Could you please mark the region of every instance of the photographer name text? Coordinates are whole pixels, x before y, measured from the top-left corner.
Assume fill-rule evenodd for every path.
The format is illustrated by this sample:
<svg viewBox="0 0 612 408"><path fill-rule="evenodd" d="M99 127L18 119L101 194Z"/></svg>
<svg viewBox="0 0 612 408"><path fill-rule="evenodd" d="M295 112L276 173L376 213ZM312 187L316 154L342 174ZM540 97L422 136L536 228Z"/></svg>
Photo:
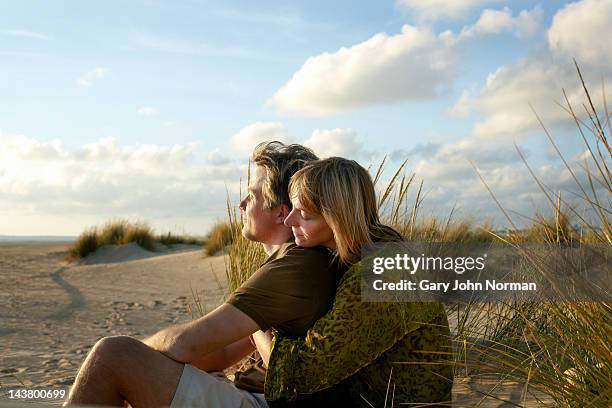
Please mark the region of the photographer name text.
<svg viewBox="0 0 612 408"><path fill-rule="evenodd" d="M382 280L375 280L373 283L373 289L377 291L419 291L442 292L446 293L450 291L481 291L485 290L490 291L537 291L537 285L533 282L499 282L495 280L486 280L483 282L462 281L456 280L453 282L432 282L428 280L422 280L417 282L408 280L402 280L395 282L385 282Z"/></svg>

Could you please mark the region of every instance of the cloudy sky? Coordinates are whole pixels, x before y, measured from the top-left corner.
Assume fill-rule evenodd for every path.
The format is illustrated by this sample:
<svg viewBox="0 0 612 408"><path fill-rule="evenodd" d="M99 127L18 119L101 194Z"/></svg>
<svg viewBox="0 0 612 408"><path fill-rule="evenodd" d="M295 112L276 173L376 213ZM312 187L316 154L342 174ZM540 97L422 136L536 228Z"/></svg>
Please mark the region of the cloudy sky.
<svg viewBox="0 0 612 408"><path fill-rule="evenodd" d="M76 235L85 228L116 216L148 221L158 230L201 234L225 214L226 194L236 199L241 177L245 178L249 152L257 142L273 139L306 144L321 156L342 155L375 167L386 154L390 171L407 158L407 171L424 181L423 215L447 216L453 206L457 218L491 219L498 227L506 224L470 163L474 163L505 207L528 216L547 205L514 148L516 143L542 181L572 202L575 184L550 145L529 105L539 114L578 175L585 148L568 114L557 104L563 102L562 88L579 108L583 100L572 58L576 58L595 95L595 105L602 106L602 78L605 82L608 101L612 99L612 58L608 39L612 38L612 0L546 1L456 0L322 1L153 1L25 1L0 3L0 235Z"/></svg>

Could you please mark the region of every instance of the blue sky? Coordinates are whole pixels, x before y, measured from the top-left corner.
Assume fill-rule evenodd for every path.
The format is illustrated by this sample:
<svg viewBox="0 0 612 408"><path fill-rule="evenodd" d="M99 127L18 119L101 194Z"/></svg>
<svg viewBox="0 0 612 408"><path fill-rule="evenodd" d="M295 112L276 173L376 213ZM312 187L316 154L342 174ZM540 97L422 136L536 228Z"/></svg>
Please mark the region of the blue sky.
<svg viewBox="0 0 612 408"><path fill-rule="evenodd" d="M612 2L608 0L544 1L460 0L450 3L439 0L384 1L290 2L205 1L59 2L28 1L0 2L0 234L77 234L84 228L116 216L148 220L156 229L203 234L215 220L223 218L226 190L234 198L251 148L258 141L274 138L309 145L321 156L340 155L356 158L366 166L390 154L392 167L408 158L408 169L424 180L429 194L424 208L443 218L455 204L460 217L492 218L500 227L504 222L468 162L472 160L510 208L530 215L544 204L512 146L517 142L553 189L572 189L568 177L546 143L528 104L532 104L550 126L568 157L578 158L584 149L562 110L554 103L562 100L562 86L578 104L581 96L571 58L575 56L594 85L611 76L611 58L600 38L612 37Z"/></svg>

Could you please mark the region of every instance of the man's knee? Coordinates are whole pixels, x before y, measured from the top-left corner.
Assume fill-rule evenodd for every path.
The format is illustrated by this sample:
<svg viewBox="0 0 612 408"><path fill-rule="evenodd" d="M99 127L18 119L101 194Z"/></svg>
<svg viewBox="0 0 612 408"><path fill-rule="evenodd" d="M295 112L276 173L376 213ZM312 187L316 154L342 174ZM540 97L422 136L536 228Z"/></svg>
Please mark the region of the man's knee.
<svg viewBox="0 0 612 408"><path fill-rule="evenodd" d="M166 406L170 404L183 370L183 365L172 360L138 340L127 336L113 336L100 339L94 346L90 353L87 374L93 379L100 379L109 384L124 398L132 402L134 406Z"/></svg>
<svg viewBox="0 0 612 408"><path fill-rule="evenodd" d="M97 341L91 352L99 355L111 355L122 354L129 349L134 347L134 343L139 341L128 336L108 336L110 337L105 337Z"/></svg>
<svg viewBox="0 0 612 408"><path fill-rule="evenodd" d="M140 360L138 350L148 347L138 340L127 336L112 336L99 339L90 352L82 369L86 377L96 378L119 385L123 384L125 379L129 376L129 367L133 368Z"/></svg>
<svg viewBox="0 0 612 408"><path fill-rule="evenodd" d="M116 363L125 364L126 360L137 356L138 351L148 347L138 340L128 336L111 336L109 337L105 337L96 342L90 353L90 357L98 363L110 368Z"/></svg>

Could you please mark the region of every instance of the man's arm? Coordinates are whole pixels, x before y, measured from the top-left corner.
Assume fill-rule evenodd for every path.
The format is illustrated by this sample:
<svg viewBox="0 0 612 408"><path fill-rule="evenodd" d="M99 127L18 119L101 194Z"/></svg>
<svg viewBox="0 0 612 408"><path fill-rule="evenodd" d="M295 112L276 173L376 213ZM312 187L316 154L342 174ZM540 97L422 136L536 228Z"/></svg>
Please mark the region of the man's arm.
<svg viewBox="0 0 612 408"><path fill-rule="evenodd" d="M247 356L255 350L255 347L248 336L221 349L200 357L190 363L193 366L207 372L218 371L222 371L235 364Z"/></svg>
<svg viewBox="0 0 612 408"><path fill-rule="evenodd" d="M244 313L233 306L228 304L223 304L208 314L194 321L179 325L169 327L142 341L154 349L159 351L177 362L190 363L208 354L247 337L259 329L257 323Z"/></svg>

